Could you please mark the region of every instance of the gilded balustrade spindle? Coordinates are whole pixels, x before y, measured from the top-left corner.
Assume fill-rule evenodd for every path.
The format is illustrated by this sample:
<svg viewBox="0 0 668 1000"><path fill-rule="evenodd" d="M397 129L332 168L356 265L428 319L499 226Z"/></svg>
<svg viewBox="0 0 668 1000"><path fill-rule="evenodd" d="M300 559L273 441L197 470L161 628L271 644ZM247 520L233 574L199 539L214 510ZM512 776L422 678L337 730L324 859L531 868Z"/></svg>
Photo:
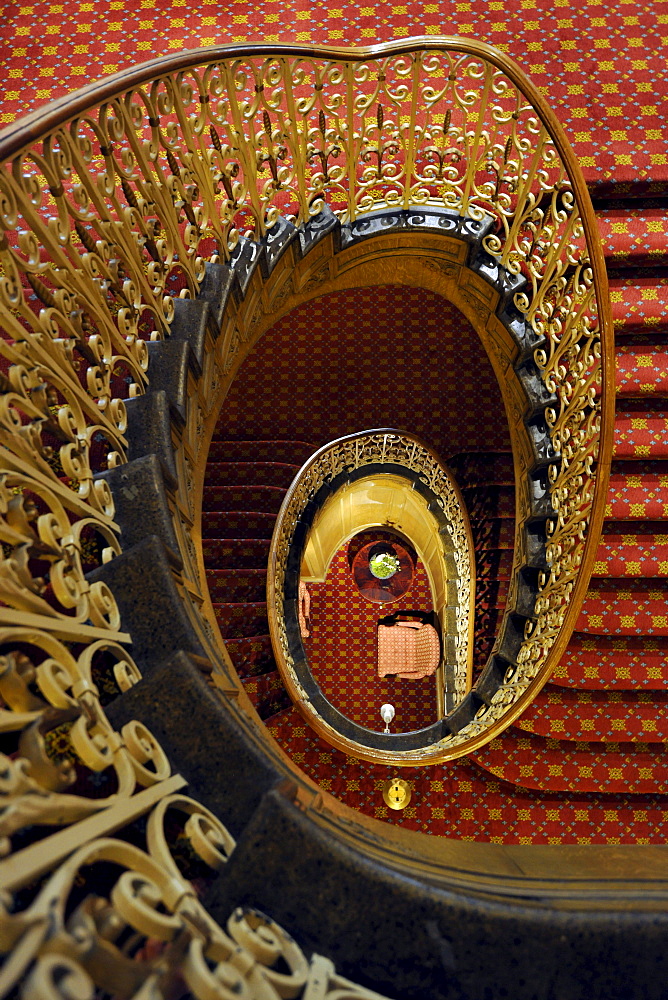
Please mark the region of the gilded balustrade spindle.
<svg viewBox="0 0 668 1000"><path fill-rule="evenodd" d="M175 297L196 297L210 262L234 262L242 238L263 239L282 215L299 227L329 206L344 224L380 208L436 207L493 224L482 245L491 262L519 280L511 304L535 335L534 360L556 402L545 412L552 452L548 472L553 512L548 525L548 563L518 662L481 716L448 743L454 755L482 742L519 712L532 682L564 646L563 627L587 584L608 460L609 364L601 354L601 334L609 335L607 290L593 217L579 167L547 105L515 65L481 42L429 38L356 51L242 46L171 55L101 81L10 126L0 134L0 454L0 632L0 717L3 733L0 834L7 885L33 889L32 903L0 918L0 943L8 954L0 993L24 978L24 996L58 996L62 981L85 995L100 973L80 956L81 935L118 970L112 988L117 996L134 996L141 974L157 996L170 995L170 977L182 974L195 997L209 995L212 978L263 996L285 995L262 953L245 942L264 928L290 969L287 988L298 992L306 981L303 960L261 915L237 919L248 953L245 974L227 968L235 933L211 928L186 878L181 886L151 818L146 851L113 841L107 834L150 812L177 791L179 781L158 743L139 720L115 730L104 707L140 679L112 592L87 574L122 553L110 488L97 474L127 461L127 403L150 387L148 342L170 338ZM205 618L192 537L195 517L188 487L213 386L230 368L240 335L236 330L205 374L209 382L191 395L177 466L182 475L172 513L185 565L177 584L206 647L215 651L214 625ZM80 871L93 860L112 861L125 870L115 887L64 922L65 901ZM182 800L173 807L192 818L185 838L205 865L215 869L229 845L218 821ZM306 494L338 468L362 461L358 442L302 483ZM34 824L54 826L54 835L27 847L21 839ZM371 997L326 969L328 988ZM414 444L397 458L431 475ZM120 958L116 940L126 932L137 944ZM75 841L58 839L75 822Z"/></svg>

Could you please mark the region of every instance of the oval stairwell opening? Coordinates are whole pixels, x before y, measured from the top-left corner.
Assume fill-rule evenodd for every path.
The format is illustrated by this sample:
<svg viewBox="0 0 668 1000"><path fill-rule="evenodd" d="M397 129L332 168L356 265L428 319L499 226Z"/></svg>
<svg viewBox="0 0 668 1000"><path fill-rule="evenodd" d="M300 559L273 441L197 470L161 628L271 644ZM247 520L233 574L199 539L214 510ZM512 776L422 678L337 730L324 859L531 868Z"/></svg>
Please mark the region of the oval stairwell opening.
<svg viewBox="0 0 668 1000"><path fill-rule="evenodd" d="M84 862L105 835L129 872L148 864L158 881L160 920L186 919L188 957L208 976L233 905L257 907L284 923L305 950L319 949L390 994L399 965L403 991L465 992L459 972L483 989L535 993L536 953L549 991L564 968L582 994L601 955L612 982L623 945L642 940L660 963L666 881L662 849L666 799L661 685L665 672L664 466L661 283L635 250L623 261L608 235L618 327L616 452L603 537L598 548L612 444L612 347L607 288L594 215L575 157L546 103L517 67L481 43L439 37L349 53L284 46L179 53L98 84L6 132L4 274L7 506L4 549L10 582L4 614L14 649L4 683L10 692L7 773L36 781L10 788L14 904L8 913L9 975L17 981L25 954L36 976L63 954L105 986L90 954L72 950L77 921L63 884L97 894ZM374 302L356 310L351 333L342 332L339 303L357 290L398 299L383 403L407 400L443 431L446 455L476 528L478 660L474 688L454 713L452 756L430 767L406 767L400 775L414 787L408 808L398 815L382 804L381 787L397 768L348 757L314 737L285 695L269 645L264 583L271 528L292 478L321 442L313 435L315 405L344 423L359 402L364 417L343 430L416 431L415 422L376 412L387 317ZM438 368L405 326L429 327L429 296L455 317L455 361ZM294 311L321 303L336 352L325 356L313 323L298 354ZM495 388L495 408L456 363L470 335ZM286 342L267 358L265 380L244 379L244 368L282 323ZM372 389L360 401L339 390L351 362L368 367ZM466 419L472 440L456 443L458 407L444 390L444 378L471 403ZM75 826L50 838L31 819L33 807L49 822L74 807ZM294 362L282 422L270 410L287 357ZM52 922L37 942L45 896L31 892L52 871ZM56 529L30 495L64 506ZM301 429L295 423L299 358L306 385ZM615 209L598 217L613 232L635 214ZM186 882L206 864L204 906ZM181 936L151 966L179 964ZM64 832L83 846L71 873ZM426 928L417 942L403 933L419 912ZM226 426L237 388L246 385L235 426ZM249 437L251 420L267 411L261 438ZM118 773L117 799L96 797ZM78 607L54 615L52 593ZM319 396L310 382L320 363L325 381ZM204 484L207 450L217 483ZM285 873L299 867L300 877L287 893ZM183 833L199 859L183 858ZM297 90L317 82L305 105ZM316 954L308 976L326 968Z"/></svg>
<svg viewBox="0 0 668 1000"><path fill-rule="evenodd" d="M286 315L260 339L242 365L227 393L209 454L204 492L203 543L211 596L226 645L253 703L266 721L288 706L271 651L264 599L268 542L283 494L308 455L333 438L354 432L364 419L392 420L393 426L408 426L431 442L461 478L471 508L476 562L481 566L480 599L475 608L477 640L474 655L474 680L486 661L500 623L513 555L514 491L510 436L496 377L475 330L455 306L427 289L387 286L346 290L310 300Z"/></svg>

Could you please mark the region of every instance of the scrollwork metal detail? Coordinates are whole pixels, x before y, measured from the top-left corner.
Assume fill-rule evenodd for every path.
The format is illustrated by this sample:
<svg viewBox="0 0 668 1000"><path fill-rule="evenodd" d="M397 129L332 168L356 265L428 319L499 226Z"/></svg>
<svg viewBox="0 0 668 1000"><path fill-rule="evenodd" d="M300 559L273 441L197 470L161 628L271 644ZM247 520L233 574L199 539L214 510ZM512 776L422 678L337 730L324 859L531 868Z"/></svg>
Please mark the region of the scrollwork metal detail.
<svg viewBox="0 0 668 1000"><path fill-rule="evenodd" d="M293 537L302 513L324 484L330 483L342 474L355 471L367 466L383 466L398 468L416 474L425 485L447 519L452 554L457 570L455 581L457 589L454 678L454 703L461 701L469 687L471 651L472 592L475 586L475 570L470 539L461 500L453 480L430 449L415 437L404 433L388 431L368 431L340 439L319 449L300 472L287 494L277 520L270 552L270 583L268 589L268 613L271 631L278 644L277 661L289 675L290 685L303 706L308 706L309 700L297 674L289 645L283 597L289 555Z"/></svg>
<svg viewBox="0 0 668 1000"><path fill-rule="evenodd" d="M212 884L236 846L233 837L215 816L196 802L182 795L167 795L144 817L145 845L137 846L137 830L129 839L98 838L82 846L45 878L29 902L5 892L0 909L0 950L7 958L0 972L0 992L5 995L20 983L20 997L48 1000L69 997L93 998L100 990L126 1000L141 996L164 1000L186 992L198 1000L245 998L252 1000L278 1000L283 997L340 996L370 1000L383 999L336 974L333 963L315 954L309 961L293 938L267 916L253 908L239 907L232 912L224 928L214 921L198 898L206 886Z"/></svg>

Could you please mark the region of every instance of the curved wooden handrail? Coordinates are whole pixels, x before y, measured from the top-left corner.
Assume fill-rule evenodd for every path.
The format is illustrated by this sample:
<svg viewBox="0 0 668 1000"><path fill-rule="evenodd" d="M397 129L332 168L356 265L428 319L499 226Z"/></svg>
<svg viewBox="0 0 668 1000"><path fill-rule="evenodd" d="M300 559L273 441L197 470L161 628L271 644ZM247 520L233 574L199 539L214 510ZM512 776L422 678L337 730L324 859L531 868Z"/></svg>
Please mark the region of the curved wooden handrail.
<svg viewBox="0 0 668 1000"><path fill-rule="evenodd" d="M68 816L77 823L73 837L89 843L97 831L113 832L137 816L147 815L158 798L182 787L183 778L169 776L169 760L140 718L124 725L121 734L105 715L90 669L94 658L101 650L115 668L120 697L139 679L140 671L126 651L132 636L118 630L118 615L111 589L85 572L80 560L85 532L92 527L105 542L97 562L103 563L123 548L123 533L118 540L112 497L105 479L96 474L106 469L89 447L93 438L106 438L110 469L125 462L125 395L140 394L150 382L146 349L139 333L127 334L132 311L146 308L145 294L156 290L157 267L134 303L132 281L123 270L107 269L107 239L139 279L152 264L145 256L147 241L159 237L143 233L135 246L129 236L137 196L131 187L123 199L119 175L110 186L115 204L96 231L92 209L79 244L66 228L72 220L65 210L59 219L52 204L61 196L58 183L45 186L48 211L42 213L29 181L20 188L20 162L1 174L24 199L22 206L39 231L17 267L19 281L0 273L0 296L5 295L7 336L0 344L13 378L10 390L3 381L3 392L8 398L2 448L14 515L4 545L49 554L56 594L68 604L65 615L55 616L53 605L41 599L43 580L27 590L24 576L11 576L19 564L6 559L11 605L2 608L4 650L14 648L25 658L25 649L46 665L37 702L37 687L28 693L27 713L16 712L15 733L42 719L51 726L64 719L68 727L79 713L73 735L85 768L99 774L112 757L116 775L114 813L92 829L86 822L87 809L97 809L104 801L66 795L65 812L59 785L39 754L38 740L27 740L20 751L37 762L27 787L24 759L4 759L11 782L9 801L20 806L24 788L31 806L16 822L29 841L31 826ZM517 913L535 906L559 915L553 919L561 934L564 908L583 909L593 925L603 908L642 911L665 908L665 866L661 848L640 846L621 853L614 847L593 851L578 847L555 848L453 843L403 831L352 812L325 793L317 791L251 716L238 682L225 673L223 651L216 648L214 619L207 621L199 612L201 592L187 533L195 517L184 476L176 497L164 498L165 518L174 529L166 544L182 545L169 607L175 622L180 611L195 625L196 638L213 659L215 690L206 690L209 700L228 699L235 737L242 732L244 755L248 747L278 774L294 780L299 809L310 836L353 856L358 867L346 865L358 877L359 863L376 862L413 889L432 892L435 885L448 894L448 912L452 917L452 894L493 904L505 903L500 918L507 926L510 902L518 900ZM572 185L591 263L601 337L604 344L599 407L602 424L598 444L598 465L587 540L569 605L546 664L544 680L568 640L591 571L604 510L603 504L612 449L614 386L611 321L602 251L584 180L564 132L547 103L514 62L480 41L431 36L353 50L292 45L252 45L220 46L169 55L118 73L33 112L0 132L0 153L4 164L43 140L35 159L51 151L47 140L57 129L155 80L222 61L247 58L284 59L310 57L352 63L423 51L450 51L479 58L503 72L529 103L548 133ZM41 887L34 904L56 914L48 929L34 935L30 929L43 925L43 910L7 910L14 968L20 974L37 955L65 948L58 921L64 912L63 868L53 882L54 899L47 902ZM215 392L213 364L202 374L200 388L182 404L188 416L163 421L168 443L161 442L160 457L171 456L172 441L177 441L176 473L194 467L201 443L199 417L216 419L205 407ZM26 853L39 854L38 873L56 868L72 850L73 841L64 842L60 829L53 838L44 836L4 862L14 866L15 884L30 884L33 899L35 880L25 866ZM148 600L140 651L154 666L164 655L161 618L155 614L162 601ZM168 914L169 906L191 898L192 887L178 878L165 853L150 868L164 887ZM11 254L30 227L25 220L13 227L10 210L3 216L10 238L0 240L0 252L11 264ZM219 933L200 910L187 907L197 936L207 945ZM214 842L230 844L210 814L202 815L203 829L214 830L205 855L210 861ZM176 239L183 221L167 197L160 210L170 215L179 255L185 245ZM36 494L52 514L40 517L38 546L30 494ZM511 722L527 705L528 693L508 708L503 724ZM57 256L53 275L67 286L41 281L49 276L44 249ZM138 860L133 835L118 847L131 860ZM170 317L166 308L154 340L170 334ZM499 731L499 726L470 740L469 748L486 741ZM120 364L126 375L121 388L113 382L113 364ZM136 553L135 577L142 584L146 568ZM230 356L228 343L215 360L223 367ZM51 466L37 442L43 428ZM164 960L181 962L183 951L177 947ZM27 291L22 313L17 317L21 287ZM193 270L192 294L198 290L202 277ZM489 936L489 908L480 923ZM565 873L555 875L557 851ZM26 681L18 658L17 683ZM94 198L110 193L92 185ZM153 264L161 259L157 247L151 247ZM617 881L609 882L610 866L615 867ZM157 449L149 455L160 466ZM135 795L135 778L144 789ZM68 946L68 960L78 953ZM92 316L98 327L82 320ZM262 864L261 879L268 881Z"/></svg>
<svg viewBox="0 0 668 1000"><path fill-rule="evenodd" d="M474 544L462 492L434 449L414 434L393 428L375 428L346 435L326 444L308 458L291 484L282 502L270 545L267 580L267 608L270 634L276 662L285 688L307 722L325 741L347 754L372 761L402 765L405 750L413 751L409 764L416 765L415 754L432 743L448 731L439 722L420 731L386 737L345 719L346 735L336 723L344 718L319 692L320 709L315 706L311 698L304 697L304 674L313 679L307 664L298 670L288 648L285 610L285 582L288 560L303 555L294 551L293 538L297 524L303 525L301 514L325 482L335 488L336 481L370 465L378 475L378 466L387 465L386 471L414 477L411 487L421 482L428 488L431 502L443 511L461 569L454 581L458 589L457 616L461 630L458 636L458 655L451 665L457 677L460 698L468 691L474 638L475 584Z"/></svg>
<svg viewBox="0 0 668 1000"><path fill-rule="evenodd" d="M281 189L281 178L260 193L260 162L270 158L275 176L280 155L270 147L291 116L287 111L277 132L261 102L248 113L248 136L232 122L224 154L211 117L202 112L194 150L187 144L194 135L191 116L196 102L177 94L181 76L225 64L227 70L254 59L261 91L265 66L277 63L291 87L290 60L325 60L327 66L344 67L417 53L440 53L469 57L485 65L486 87L496 86L490 67L517 91L511 95L532 137L528 142L511 126L507 137L498 130L486 155L496 160L497 180L508 184L508 209L481 184L474 198L469 195L486 160L474 160L458 194L462 205L472 204L479 219L493 199L498 233L490 233L482 243L492 262L506 232L506 246L496 254L498 267L508 265L517 292L525 278L547 296L555 287L552 277L577 271L570 317L577 312L578 293L594 317L589 326L575 317L573 345L589 338L591 349L580 381L566 363L550 369L550 351L561 348L556 333L542 353L545 373L572 381L558 402L568 417L574 386L589 424L581 449L598 468L588 483L588 536L564 572L571 590L553 616L558 625L541 678L544 683L569 639L593 566L602 521L612 447L614 393L611 320L603 255L584 178L564 132L547 102L513 60L482 42L445 36L428 36L357 49L286 45L217 46L165 56L116 74L43 107L0 132L0 156L12 167L0 176L7 190L6 239L0 249L9 277L0 283L0 300L10 305L10 335L23 340L25 326L30 327L29 342L40 363L46 363L43 345L60 325L60 340L80 344L91 367L87 393L69 372L89 424L105 377L107 395L112 396L110 357L121 358L131 371L134 392L144 391L147 355L139 323L148 311L157 326L150 338L169 337L172 312L169 281L174 277L185 278L187 295L196 295L204 277L204 259L198 255L202 236L213 232L220 248L208 257L226 256L241 235L229 168L248 174L241 204L256 221L256 237L264 240L276 217L275 193ZM362 214L372 199L357 173L371 148L356 141L351 122L336 126L349 139L347 171L337 191L347 190L347 209L339 209L340 218ZM534 247L524 253L522 266L511 258L522 226L530 229L544 193L553 197L540 239L563 227L555 262L543 248L533 261ZM302 224L323 209L327 176L305 182L306 160L290 194L298 197ZM403 146L402 204L417 190L425 204L434 175L415 169L416 138L414 147ZM173 109L157 97L164 80L182 118L173 126L176 145L170 146L160 131L162 110L168 121ZM467 110L457 131L463 147L483 158L484 150ZM548 145L560 178L554 187L533 183ZM104 405L100 419L111 437L123 424L122 406ZM58 208L57 219L41 210L36 193L40 183ZM292 116L292 157L308 156L299 139L298 112ZM523 710L531 696L525 691L504 714L506 725ZM85 182L71 198L68 155ZM20 240L32 225L40 252L26 251ZM20 322L15 313L14 289L27 289ZM597 367L594 323L598 325L603 348L600 371ZM549 303L533 326L538 334L550 321ZM265 156L254 130L259 126L266 134L270 157ZM92 329L102 359L98 365L87 340ZM45 306L36 317L28 285ZM599 393L600 431L594 428L595 393ZM562 436L572 435L574 425L562 414ZM339 86L354 97L352 72ZM86 174L92 132L95 169ZM491 737L491 731L473 736L470 748ZM196 191L209 185L201 211ZM550 469L558 480L561 462L558 454ZM12 221L12 199L19 205L20 221ZM223 180L228 199L224 215L221 206ZM84 114L89 116L80 136L76 125ZM124 461L119 434L115 461ZM515 175L505 164L516 152ZM424 67L419 58L414 64L416 81ZM125 157L116 158L111 148L115 141ZM229 94L235 95L236 80L228 77ZM399 103L388 87L386 104ZM150 84L152 95L133 99ZM378 133L382 131L382 107L378 104ZM565 482L566 494L573 500L573 484ZM490 96L484 112L496 111ZM312 125L303 111L302 129ZM119 119L107 113L114 102ZM397 124L392 140L403 134ZM414 118L412 137L419 131Z"/></svg>

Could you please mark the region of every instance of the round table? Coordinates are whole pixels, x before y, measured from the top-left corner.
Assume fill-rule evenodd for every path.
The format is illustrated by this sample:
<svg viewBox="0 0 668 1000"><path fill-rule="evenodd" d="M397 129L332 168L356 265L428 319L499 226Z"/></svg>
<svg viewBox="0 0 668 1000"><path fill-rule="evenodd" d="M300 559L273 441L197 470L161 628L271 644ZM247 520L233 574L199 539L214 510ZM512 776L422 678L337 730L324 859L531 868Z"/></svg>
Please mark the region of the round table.
<svg viewBox="0 0 668 1000"><path fill-rule="evenodd" d="M352 566L352 573L355 584L362 597L372 602L382 604L394 602L402 597L410 589L413 579L414 568L412 559L407 550L399 543L385 543L373 542L366 545L355 555ZM390 551L399 558L400 568L392 577L383 580L375 577L369 567L369 558L375 548L379 551Z"/></svg>

